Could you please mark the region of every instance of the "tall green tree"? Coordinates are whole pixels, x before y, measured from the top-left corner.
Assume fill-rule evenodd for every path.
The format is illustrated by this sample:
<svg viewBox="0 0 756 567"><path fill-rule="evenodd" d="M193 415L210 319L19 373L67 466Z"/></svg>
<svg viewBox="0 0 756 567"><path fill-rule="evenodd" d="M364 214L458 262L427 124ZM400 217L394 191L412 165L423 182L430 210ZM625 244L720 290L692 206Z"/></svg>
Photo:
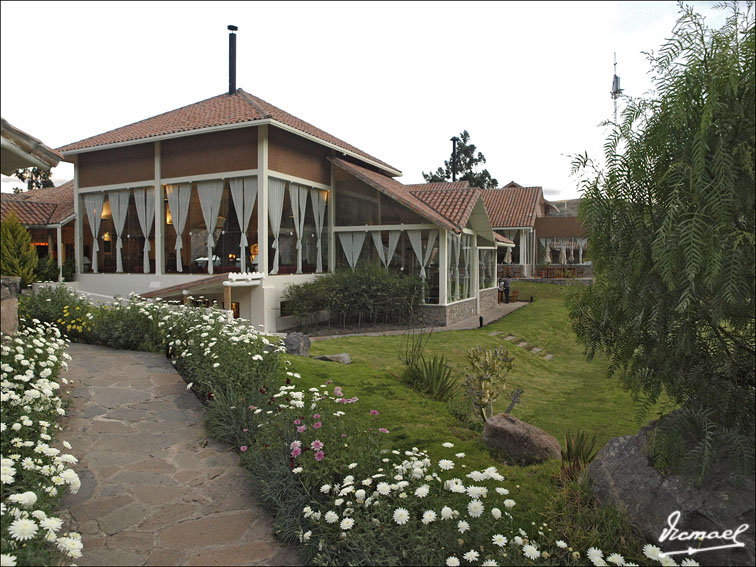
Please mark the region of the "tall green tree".
<svg viewBox="0 0 756 567"><path fill-rule="evenodd" d="M32 243L31 234L19 221L15 211L11 211L0 224L0 274L7 276L20 276L22 286L28 286L34 279L35 275L34 271L38 263L38 256L35 248Z"/></svg>
<svg viewBox="0 0 756 567"><path fill-rule="evenodd" d="M699 480L708 479L718 463L731 470L735 462L742 474L754 474L754 278L755 125L754 20L752 5L727 4L728 18L722 29L708 29L702 17L683 5L671 37L656 54L648 54L656 86L654 98L630 101L604 145L605 165L599 170L586 155L578 156L572 165L581 178L583 197L579 211L588 232L590 257L594 265L595 283L574 294L569 301L571 323L589 356L601 351L611 357L611 373L618 373L624 386L648 409L665 393L680 409L659 428L656 456L661 467L696 473Z"/></svg>
<svg viewBox="0 0 756 567"><path fill-rule="evenodd" d="M475 145L470 142L470 135L465 129L460 135L456 146L457 168L456 166L457 180L467 180L472 187L487 188L494 188L498 187L498 181L485 169L478 171L479 166L486 163L484 155L478 151ZM450 155L450 159L445 161L443 167L439 167L435 172L422 173L426 182L440 182L452 180L452 159Z"/></svg>
<svg viewBox="0 0 756 567"><path fill-rule="evenodd" d="M54 187L54 183L51 179L51 171L35 167L30 168L20 169L15 171L13 175L22 181L27 183L27 191L30 191L42 188ZM13 193L20 193L24 191L19 188L15 188Z"/></svg>

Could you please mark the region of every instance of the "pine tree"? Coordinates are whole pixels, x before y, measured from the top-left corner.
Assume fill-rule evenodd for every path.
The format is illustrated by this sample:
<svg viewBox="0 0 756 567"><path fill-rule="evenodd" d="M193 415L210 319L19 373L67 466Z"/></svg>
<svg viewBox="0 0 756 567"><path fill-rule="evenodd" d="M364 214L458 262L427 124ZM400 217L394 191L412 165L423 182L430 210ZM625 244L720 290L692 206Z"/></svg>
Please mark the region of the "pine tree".
<svg viewBox="0 0 756 567"><path fill-rule="evenodd" d="M7 276L19 276L21 280L21 286L28 286L34 279L34 271L38 263L37 253L32 243L31 234L19 221L14 210L0 223L0 274Z"/></svg>
<svg viewBox="0 0 756 567"><path fill-rule="evenodd" d="M470 134L465 130L460 134L456 149L457 173L456 178L460 181L468 181L470 186L485 189L498 187L498 181L491 176L487 169L476 171L479 166L486 163L486 158L480 151L476 153L477 147L470 142ZM426 182L440 182L452 180L452 159L444 161L444 168L439 167L435 172L422 173Z"/></svg>

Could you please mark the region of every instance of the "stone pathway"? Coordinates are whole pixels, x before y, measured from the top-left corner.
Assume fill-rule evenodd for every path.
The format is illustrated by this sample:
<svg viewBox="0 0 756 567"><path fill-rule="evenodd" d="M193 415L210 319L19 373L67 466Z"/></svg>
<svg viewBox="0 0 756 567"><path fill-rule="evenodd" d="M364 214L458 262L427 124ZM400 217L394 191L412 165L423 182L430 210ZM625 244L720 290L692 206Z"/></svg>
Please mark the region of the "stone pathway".
<svg viewBox="0 0 756 567"><path fill-rule="evenodd" d="M81 532L85 551L77 565L299 565L295 551L275 541L270 516L251 498L251 475L238 465L238 456L229 448L206 438L203 423L203 408L164 355L118 350L72 343L68 351L72 357L66 377L70 381L71 399L58 439L69 441L80 463L75 467L83 484L78 494L63 497L64 514L70 529Z"/></svg>

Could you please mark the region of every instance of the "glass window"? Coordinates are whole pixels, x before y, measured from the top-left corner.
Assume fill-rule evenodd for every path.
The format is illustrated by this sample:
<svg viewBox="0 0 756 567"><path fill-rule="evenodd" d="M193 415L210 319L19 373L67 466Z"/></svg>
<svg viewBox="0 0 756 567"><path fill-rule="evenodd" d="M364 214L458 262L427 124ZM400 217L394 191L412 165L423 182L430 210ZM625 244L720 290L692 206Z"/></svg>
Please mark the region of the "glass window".
<svg viewBox="0 0 756 567"><path fill-rule="evenodd" d="M497 286L496 277L496 249L479 249L479 289L485 289Z"/></svg>
<svg viewBox="0 0 756 567"><path fill-rule="evenodd" d="M208 231L205 224L196 183L192 183L191 195L186 222L183 229L181 255L183 273L208 273L210 260L213 264L213 273L237 272L241 270L241 250L240 246L241 232L235 207L228 183L224 182L222 196L213 236L215 244L212 253L212 259L208 257L207 241ZM176 250L176 231L167 197L163 194L165 215L163 219L165 240L165 273L177 273ZM258 251L257 225L258 213L258 199L255 204L246 233L248 244L244 252L247 256L247 271L257 269L254 262Z"/></svg>
<svg viewBox="0 0 756 567"><path fill-rule="evenodd" d="M473 290L472 281L472 253L474 236L467 234L458 235L448 234L448 252L447 301L452 302L470 298Z"/></svg>
<svg viewBox="0 0 756 567"><path fill-rule="evenodd" d="M329 238L328 215L328 207L330 196L328 192L308 187L303 228L301 237L302 273L317 273L317 226L315 220L315 212L313 206L313 191L325 195L321 239L321 259L323 272L328 272L328 242ZM291 204L290 183L286 181L279 235L279 267L278 274L291 274L297 272L298 265L297 256L298 252L297 245L298 239L293 210ZM273 248L274 238L271 223L269 222L268 239L269 243L268 266L269 273L272 269L276 250ZM339 252L337 245L337 257Z"/></svg>
<svg viewBox="0 0 756 567"><path fill-rule="evenodd" d="M121 234L122 244L121 252L123 273L144 273L143 262L143 255L145 238L138 217L133 192L129 191L129 203L123 230ZM105 193L98 239L97 267L99 273L117 273L117 237L108 192ZM82 270L85 274L94 272L92 264L92 248L93 238L88 218L85 212L82 216L83 238L83 249ZM150 272L155 273L154 244L154 227L150 233ZM80 198L80 212L85 210L84 201Z"/></svg>

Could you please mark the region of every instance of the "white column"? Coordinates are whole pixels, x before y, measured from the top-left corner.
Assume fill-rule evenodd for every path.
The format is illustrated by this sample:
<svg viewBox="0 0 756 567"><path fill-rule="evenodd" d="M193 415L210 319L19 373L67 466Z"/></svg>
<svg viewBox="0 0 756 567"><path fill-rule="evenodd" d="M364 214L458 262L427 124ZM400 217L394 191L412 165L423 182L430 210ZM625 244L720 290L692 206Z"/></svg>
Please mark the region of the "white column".
<svg viewBox="0 0 756 567"><path fill-rule="evenodd" d="M448 304L447 297L448 257L448 231L443 229L439 229L439 282L439 304L444 305Z"/></svg>
<svg viewBox="0 0 756 567"><path fill-rule="evenodd" d="M257 161L258 177L258 255L256 259L258 263L258 270L268 276L268 208L269 204L268 193L268 125L262 125L258 127L258 157Z"/></svg>
<svg viewBox="0 0 756 567"><path fill-rule="evenodd" d="M165 207L164 207L161 175L161 142L156 140L154 150L155 154L154 167L154 211L155 209L154 231L155 275L159 277L163 275L165 271L164 260L164 246L165 248L164 235Z"/></svg>
<svg viewBox="0 0 756 567"><path fill-rule="evenodd" d="M79 205L80 196L79 195L79 171L78 156L74 156L74 211L75 215L74 228L74 243L76 268L75 273L78 274L82 273L83 240L82 221L82 212Z"/></svg>
<svg viewBox="0 0 756 567"><path fill-rule="evenodd" d="M330 191L328 197L327 211L329 232L328 237L328 271L332 273L335 269L335 252L336 248L335 243L335 233L334 229L335 225L335 166L331 163L330 184Z"/></svg>
<svg viewBox="0 0 756 567"><path fill-rule="evenodd" d="M472 248L471 255L471 280L470 285L475 298L475 313L480 314L480 300L479 293L480 289L479 284L479 259L477 243L477 234L474 234L472 239L471 248Z"/></svg>
<svg viewBox="0 0 756 567"><path fill-rule="evenodd" d="M58 274L58 281L61 282L63 281L62 274L62 267L63 263L62 254L63 250L62 237L62 228L59 223L56 228L57 246L57 252Z"/></svg>
<svg viewBox="0 0 756 567"><path fill-rule="evenodd" d="M520 264L522 267L522 271L524 277L529 275L528 265L529 266L528 258L528 254L529 248L528 243L529 233L524 229L520 229Z"/></svg>

